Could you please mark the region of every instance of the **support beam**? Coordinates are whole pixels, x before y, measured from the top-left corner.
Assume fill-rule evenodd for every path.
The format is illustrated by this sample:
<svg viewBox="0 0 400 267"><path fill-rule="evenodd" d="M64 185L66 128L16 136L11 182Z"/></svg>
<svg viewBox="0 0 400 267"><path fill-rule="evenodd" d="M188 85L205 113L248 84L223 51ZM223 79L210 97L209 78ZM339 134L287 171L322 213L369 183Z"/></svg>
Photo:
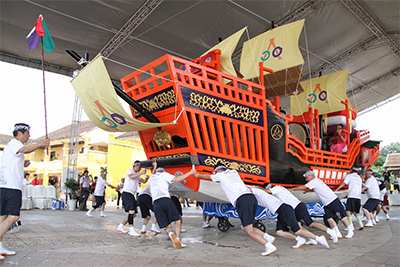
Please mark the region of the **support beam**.
<svg viewBox="0 0 400 267"><path fill-rule="evenodd" d="M41 64L41 60L37 60L23 57L12 54L5 52L1 52L0 50L0 61L1 61L14 64L32 68L41 70L42 69ZM45 71L47 71L55 73L72 77L72 75L75 70L76 69L66 67L64 66L53 64L46 62L45 61L44 66Z"/></svg>
<svg viewBox="0 0 400 267"><path fill-rule="evenodd" d="M398 94L390 98L376 104L360 111L357 114L357 116L360 116L371 111L375 109L383 106L399 98L400 98L400 94Z"/></svg>
<svg viewBox="0 0 400 267"><path fill-rule="evenodd" d="M385 74L369 82L364 85L362 85L348 92L347 93L348 98L353 97L353 96L371 88L371 87L376 85L387 81L394 77L396 77L400 75L400 68L398 68Z"/></svg>
<svg viewBox="0 0 400 267"><path fill-rule="evenodd" d="M377 22L365 11L357 1L353 0L340 0L356 17L360 19L365 26L385 44L396 56L400 58L400 49L399 45L395 42L391 38Z"/></svg>
<svg viewBox="0 0 400 267"><path fill-rule="evenodd" d="M360 53L363 52L373 46L376 45L379 40L375 35L353 47L341 54L335 57L331 60L319 66L311 72L310 78L309 76L304 76L305 81L306 79L318 77L320 72L321 72L323 76L328 70L334 69L345 63L353 58Z"/></svg>
<svg viewBox="0 0 400 267"><path fill-rule="evenodd" d="M100 54L105 57L109 57L131 34L156 8L160 5L163 0L147 0L129 20L123 26L108 42L100 51Z"/></svg>

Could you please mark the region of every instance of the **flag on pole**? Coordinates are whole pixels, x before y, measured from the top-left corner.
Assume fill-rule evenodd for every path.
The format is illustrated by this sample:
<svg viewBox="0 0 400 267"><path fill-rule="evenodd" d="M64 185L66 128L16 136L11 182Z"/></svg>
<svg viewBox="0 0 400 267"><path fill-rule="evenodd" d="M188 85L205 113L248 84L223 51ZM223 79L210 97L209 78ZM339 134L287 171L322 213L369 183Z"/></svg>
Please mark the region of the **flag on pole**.
<svg viewBox="0 0 400 267"><path fill-rule="evenodd" d="M43 37L43 47L46 52L49 53L53 50L55 46L49 32L42 15L40 14L38 19L35 24L35 25L27 36L28 41L28 46L30 50L37 48L38 45L40 41L40 37Z"/></svg>

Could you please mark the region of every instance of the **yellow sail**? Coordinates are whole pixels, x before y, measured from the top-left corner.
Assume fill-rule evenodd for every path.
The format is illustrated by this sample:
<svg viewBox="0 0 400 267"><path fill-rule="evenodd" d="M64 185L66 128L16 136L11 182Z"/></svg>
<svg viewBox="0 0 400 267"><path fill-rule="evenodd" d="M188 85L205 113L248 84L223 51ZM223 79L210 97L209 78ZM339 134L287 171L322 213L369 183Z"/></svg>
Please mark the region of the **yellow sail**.
<svg viewBox="0 0 400 267"><path fill-rule="evenodd" d="M309 107L319 110L319 114L324 114L344 110L345 106L341 102L347 100L346 87L346 83L349 72L349 69L308 80L300 83L304 90L304 92L300 94L291 96L291 115L297 116L302 114L307 111ZM352 108L349 102L349 109Z"/></svg>
<svg viewBox="0 0 400 267"><path fill-rule="evenodd" d="M236 74L231 58L235 48L243 33L246 29L248 27L245 27L234 34L230 36L218 44L213 47L203 54L200 56L203 56L212 51L216 49L220 49L221 50L220 61L220 67L221 67L220 71L233 76L236 76Z"/></svg>
<svg viewBox="0 0 400 267"><path fill-rule="evenodd" d="M71 82L72 85L75 90L85 112L92 122L98 127L106 131L115 132L129 132L142 130L164 126L171 124L165 123L147 123L133 119L123 108L116 94L102 58L98 56L88 64Z"/></svg>
<svg viewBox="0 0 400 267"><path fill-rule="evenodd" d="M259 76L259 62L263 62L263 66L271 69L275 72L303 64L304 60L298 47L298 42L304 23L304 19L271 30L259 35L244 43L241 57L240 68L240 72L244 75L244 79L248 80Z"/></svg>

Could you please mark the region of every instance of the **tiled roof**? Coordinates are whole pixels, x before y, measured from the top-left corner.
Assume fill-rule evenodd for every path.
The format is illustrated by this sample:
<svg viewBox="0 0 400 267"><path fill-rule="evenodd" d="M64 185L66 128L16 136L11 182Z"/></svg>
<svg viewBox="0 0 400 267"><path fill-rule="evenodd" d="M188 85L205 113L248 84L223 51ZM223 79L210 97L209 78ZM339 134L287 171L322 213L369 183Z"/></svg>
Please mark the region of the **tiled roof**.
<svg viewBox="0 0 400 267"><path fill-rule="evenodd" d="M71 125L69 125L64 127L53 132L49 133L49 136L50 140L58 140L68 138L70 138L71 130ZM93 130L97 128L90 120L85 120L87 121L81 121L80 124L80 135L81 135L91 130ZM45 136L43 136L31 141L33 143L39 142L43 140L44 140Z"/></svg>
<svg viewBox="0 0 400 267"><path fill-rule="evenodd" d="M13 136L12 135L8 135L0 134L0 145L6 145L12 138L13 140Z"/></svg>
<svg viewBox="0 0 400 267"><path fill-rule="evenodd" d="M383 166L388 167L400 167L400 153L395 153L397 154L389 154L386 159L385 165Z"/></svg>
<svg viewBox="0 0 400 267"><path fill-rule="evenodd" d="M115 138L116 139L122 140L127 139L140 137L139 136L137 131L132 131L134 132L127 132L122 134Z"/></svg>

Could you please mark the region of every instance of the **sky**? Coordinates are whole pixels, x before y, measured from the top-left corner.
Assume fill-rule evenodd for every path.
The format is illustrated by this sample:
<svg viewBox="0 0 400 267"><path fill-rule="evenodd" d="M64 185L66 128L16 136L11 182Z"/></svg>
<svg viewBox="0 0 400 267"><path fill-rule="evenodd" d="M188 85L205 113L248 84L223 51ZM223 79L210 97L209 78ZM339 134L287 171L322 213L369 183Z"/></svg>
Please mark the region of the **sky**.
<svg viewBox="0 0 400 267"><path fill-rule="evenodd" d="M35 139L45 135L45 125L43 87L43 78L42 71L9 63L0 62L0 86L1 94L0 111L2 123L0 125L0 134L12 135L14 123L23 122L31 125L31 138ZM70 82L71 78L63 75L45 72L46 92L47 114L47 127L49 133L71 124L73 117L73 113L75 98L75 92ZM393 142L400 142L400 97L398 99L364 114L357 118L357 129L369 129L371 133L371 140L382 140L381 147L388 145ZM83 110L82 115L82 120L88 120L87 116Z"/></svg>

